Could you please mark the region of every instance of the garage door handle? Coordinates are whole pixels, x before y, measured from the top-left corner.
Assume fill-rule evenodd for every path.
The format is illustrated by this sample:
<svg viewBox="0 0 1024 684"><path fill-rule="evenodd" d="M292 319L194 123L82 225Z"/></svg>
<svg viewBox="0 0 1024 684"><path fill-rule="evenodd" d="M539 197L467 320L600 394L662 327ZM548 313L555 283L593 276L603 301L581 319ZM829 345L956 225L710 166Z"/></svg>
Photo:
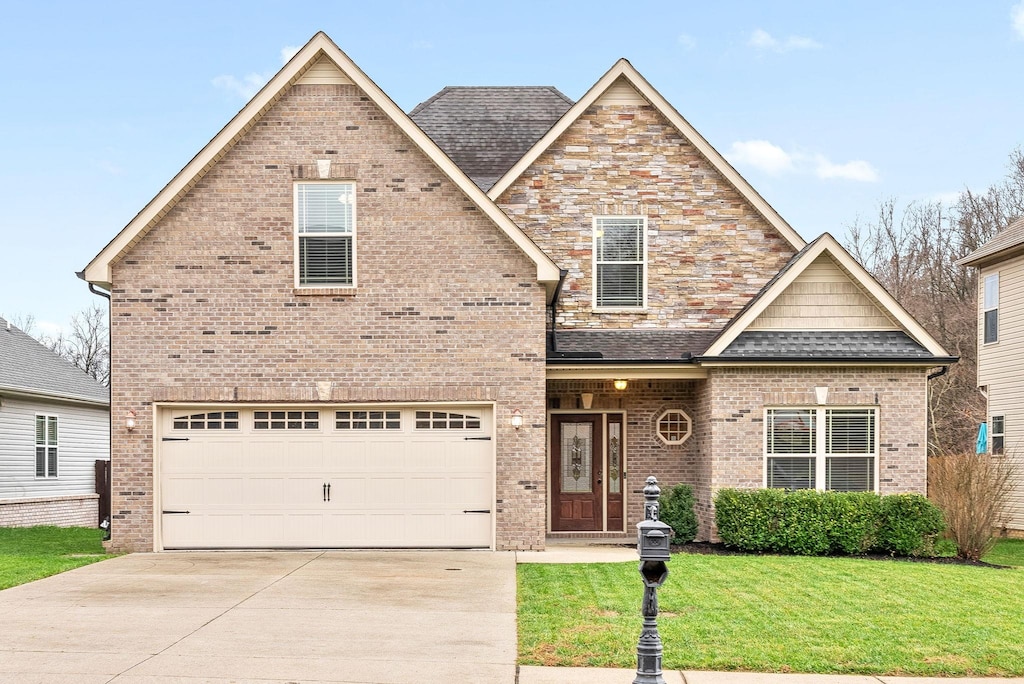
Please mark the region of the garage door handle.
<svg viewBox="0 0 1024 684"><path fill-rule="evenodd" d="M163 437L162 440L164 442L189 441L189 438L167 437Z"/></svg>
<svg viewBox="0 0 1024 684"><path fill-rule="evenodd" d="M165 514L190 514L190 511L186 510L163 510L162 513Z"/></svg>
<svg viewBox="0 0 1024 684"><path fill-rule="evenodd" d="M470 510L464 510L463 513L473 513L490 514L492 510L488 509L472 509Z"/></svg>
<svg viewBox="0 0 1024 684"><path fill-rule="evenodd" d="M482 437L464 437L464 440L469 441L491 441L491 436L486 436Z"/></svg>

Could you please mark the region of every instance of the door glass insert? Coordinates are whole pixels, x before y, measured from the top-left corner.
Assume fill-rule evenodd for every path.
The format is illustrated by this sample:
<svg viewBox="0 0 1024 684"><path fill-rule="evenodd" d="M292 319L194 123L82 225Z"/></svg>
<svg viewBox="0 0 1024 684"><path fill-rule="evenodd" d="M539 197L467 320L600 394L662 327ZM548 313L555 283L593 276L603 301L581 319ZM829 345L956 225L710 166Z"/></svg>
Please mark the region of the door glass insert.
<svg viewBox="0 0 1024 684"><path fill-rule="evenodd" d="M563 423L561 427L561 492L566 493L588 493L592 491L593 435L593 423Z"/></svg>
<svg viewBox="0 0 1024 684"><path fill-rule="evenodd" d="M608 446L609 478L608 486L610 494L617 494L621 492L620 466L621 454L621 423L608 423Z"/></svg>

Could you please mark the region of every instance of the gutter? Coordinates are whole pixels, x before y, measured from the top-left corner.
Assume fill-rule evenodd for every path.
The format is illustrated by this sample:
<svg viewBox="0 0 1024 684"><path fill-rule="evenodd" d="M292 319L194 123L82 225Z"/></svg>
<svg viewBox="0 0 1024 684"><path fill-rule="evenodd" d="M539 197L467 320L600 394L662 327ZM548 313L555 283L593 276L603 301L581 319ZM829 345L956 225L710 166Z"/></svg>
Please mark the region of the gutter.
<svg viewBox="0 0 1024 684"><path fill-rule="evenodd" d="M108 304L108 352L110 367L110 372L108 380L108 392L113 383L113 339L111 322L111 312L112 302L110 294L96 288L92 282L86 281L84 270L76 273L77 277L88 283L88 288L90 292L107 300ZM113 476L113 426L112 392L108 404L108 457L110 464L110 486L112 490ZM104 529L104 541L110 541L112 529L112 516L103 522L107 523ZM111 513L113 513L113 502L112 491L109 491L107 497L111 505Z"/></svg>
<svg viewBox="0 0 1024 684"><path fill-rule="evenodd" d="M937 371L929 374L926 379L929 381L937 378L947 374L949 369L949 365L944 365Z"/></svg>
<svg viewBox="0 0 1024 684"><path fill-rule="evenodd" d="M788 363L799 363L810 364L823 363L878 364L882 363L891 364L895 363L904 364L926 364L931 366L956 363L960 358L955 356L943 357L885 357L881 356L845 357L790 357L768 356L722 357L707 357L701 356L696 359L698 363L712 363L719 364L757 362Z"/></svg>

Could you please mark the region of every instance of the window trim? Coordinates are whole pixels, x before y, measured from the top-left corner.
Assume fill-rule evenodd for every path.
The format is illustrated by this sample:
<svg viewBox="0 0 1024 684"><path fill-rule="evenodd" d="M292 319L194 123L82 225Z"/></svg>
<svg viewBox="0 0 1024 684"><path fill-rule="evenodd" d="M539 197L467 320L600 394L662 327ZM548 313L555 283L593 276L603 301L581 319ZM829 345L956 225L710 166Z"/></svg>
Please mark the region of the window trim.
<svg viewBox="0 0 1024 684"><path fill-rule="evenodd" d="M41 480L59 479L60 469L60 426L59 416L52 414L35 414L33 425L35 435L33 455L34 477ZM41 417L44 421L44 440L41 444L38 439L38 424ZM43 457L44 475L39 474L39 448L44 450ZM49 443L49 421L53 421L55 438L53 443ZM50 472L50 463L49 452L50 448L54 450L53 467L53 472Z"/></svg>
<svg viewBox="0 0 1024 684"><path fill-rule="evenodd" d="M629 215L593 215L592 220L592 262L591 266L592 282L592 309L604 313L633 313L643 311L648 308L648 274L649 270L648 247L648 217L644 215ZM599 262L601 263L640 264L642 269L641 288L641 303L637 306L600 306L598 299L598 271L599 267L598 252L599 222L606 220L622 220L625 219L639 219L641 223L640 233L641 237L640 253L641 259L636 262Z"/></svg>
<svg viewBox="0 0 1024 684"><path fill-rule="evenodd" d="M304 179L293 183L293 254L294 286L297 290L310 291L339 289L353 291L357 288L358 282L357 246L358 242L357 188L355 180L326 180ZM350 284L336 283L302 284L301 279L300 244L303 234L299 232L300 225L299 218L299 187L305 185L323 185L350 186L352 190L352 209L351 232L328 232L304 235L316 237L349 237L351 241L351 251L352 275Z"/></svg>
<svg viewBox="0 0 1024 684"><path fill-rule="evenodd" d="M981 332L982 342L984 345L995 344L999 342L999 273L995 272L984 276L982 280L982 311ZM988 313L994 313L995 323L995 333L993 339L988 339ZM989 298L989 283L994 282L994 292L993 301L990 305Z"/></svg>
<svg viewBox="0 0 1024 684"><path fill-rule="evenodd" d="M815 484L814 489L820 491L830 491L825 488L829 458L872 458L872 492L879 493L880 444L880 407L876 405L781 405L783 406L765 406L762 435L762 488L768 488L769 458L813 458ZM863 453L849 454L828 452L828 411L835 410L871 411L873 415L873 444L871 453ZM772 411L810 411L814 427L812 438L812 450L807 453L768 453L770 417Z"/></svg>

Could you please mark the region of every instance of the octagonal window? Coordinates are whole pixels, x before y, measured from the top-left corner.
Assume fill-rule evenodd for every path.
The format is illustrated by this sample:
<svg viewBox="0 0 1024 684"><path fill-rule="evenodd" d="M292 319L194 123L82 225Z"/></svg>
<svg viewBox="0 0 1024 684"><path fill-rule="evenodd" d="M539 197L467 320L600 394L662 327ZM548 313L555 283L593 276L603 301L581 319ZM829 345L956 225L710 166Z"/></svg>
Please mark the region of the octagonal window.
<svg viewBox="0 0 1024 684"><path fill-rule="evenodd" d="M692 430L692 421L689 415L680 409L670 409L663 412L657 420L657 435L662 442L669 445L681 445L690 437Z"/></svg>

